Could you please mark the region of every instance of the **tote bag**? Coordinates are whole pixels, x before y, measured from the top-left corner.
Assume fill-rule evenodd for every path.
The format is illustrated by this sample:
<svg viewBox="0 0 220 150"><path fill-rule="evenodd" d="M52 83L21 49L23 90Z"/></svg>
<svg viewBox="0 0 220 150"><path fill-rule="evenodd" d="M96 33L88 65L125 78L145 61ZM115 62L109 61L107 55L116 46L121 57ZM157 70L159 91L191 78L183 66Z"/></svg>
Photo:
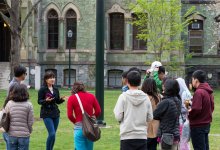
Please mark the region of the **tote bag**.
<svg viewBox="0 0 220 150"><path fill-rule="evenodd" d="M9 112L7 112L3 109L2 111L1 109L0 115L1 119L0 117L0 127L1 127L6 131L4 132L8 132L10 125L10 121Z"/></svg>
<svg viewBox="0 0 220 150"><path fill-rule="evenodd" d="M87 114L88 113L84 111L81 101L78 94L75 94L75 96L76 96L82 112L82 125L83 135L88 139L94 142L100 139L101 135L101 131L97 123L97 121L95 117L91 117Z"/></svg>

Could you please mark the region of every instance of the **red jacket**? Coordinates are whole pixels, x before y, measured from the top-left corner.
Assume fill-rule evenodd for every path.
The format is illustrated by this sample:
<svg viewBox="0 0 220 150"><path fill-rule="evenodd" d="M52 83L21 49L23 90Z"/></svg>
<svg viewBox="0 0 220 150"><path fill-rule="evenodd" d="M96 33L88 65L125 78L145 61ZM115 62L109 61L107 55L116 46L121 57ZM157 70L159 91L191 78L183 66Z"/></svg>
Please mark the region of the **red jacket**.
<svg viewBox="0 0 220 150"><path fill-rule="evenodd" d="M196 90L193 96L192 103L192 109L189 113L190 126L193 127L201 127L210 124L212 121L212 114L214 110L214 102L213 91L209 85L208 83L200 83L200 84Z"/></svg>
<svg viewBox="0 0 220 150"><path fill-rule="evenodd" d="M101 109L98 102L96 98L93 94L86 92L78 92L78 94L81 100L84 110L91 116L95 115L97 118L100 115L101 111ZM82 120L82 113L80 107L80 106L77 99L75 95L73 95L69 97L67 105L67 115L70 121L75 124L77 122L81 122Z"/></svg>

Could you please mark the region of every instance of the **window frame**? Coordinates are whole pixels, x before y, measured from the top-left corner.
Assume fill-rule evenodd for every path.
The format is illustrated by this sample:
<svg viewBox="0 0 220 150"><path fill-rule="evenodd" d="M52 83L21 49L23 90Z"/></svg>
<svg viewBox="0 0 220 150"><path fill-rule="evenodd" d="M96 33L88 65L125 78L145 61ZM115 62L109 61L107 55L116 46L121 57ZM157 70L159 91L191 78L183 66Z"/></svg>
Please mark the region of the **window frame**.
<svg viewBox="0 0 220 150"><path fill-rule="evenodd" d="M136 51L141 50L145 50L143 51L147 50L147 41L142 40L137 38L137 37L139 30L137 26L133 24L132 27L132 50ZM132 20L137 19L138 19L138 16L134 13L132 13L131 18L132 16ZM134 42L136 41L138 46L136 48ZM141 44L145 43L144 46Z"/></svg>
<svg viewBox="0 0 220 150"><path fill-rule="evenodd" d="M77 45L77 13L72 9L70 9L66 12L65 17L65 47L66 51L67 49L76 49ZM73 36L70 41L73 41L75 38L75 42L73 46L74 47L71 47L69 48L68 43L68 39L67 35L68 29L68 20L66 19L74 19L73 23L75 20L75 27L72 27L75 28L75 34L72 28L73 33ZM70 11L73 11L75 16L69 16L69 17L67 16Z"/></svg>
<svg viewBox="0 0 220 150"><path fill-rule="evenodd" d="M112 12L114 13L109 13L109 20L110 24L108 25L110 25L109 36L109 46L110 50L124 50L125 46L125 17L124 13L118 12ZM114 15L117 16L115 15L121 16L119 15L123 16L121 23L121 28L123 29L121 29L116 25L119 24L118 21L111 20L113 19L117 20L119 18L115 17L114 19ZM117 36L117 34L120 35L121 41L119 42L117 42L121 45L117 47L119 48L113 46L115 42L113 41L119 41L116 39L120 36ZM116 32L115 31L119 31L116 35ZM113 22L116 22L114 25ZM117 26L117 30L116 28L115 26ZM116 38L114 37L115 35L116 37ZM113 28L115 29L112 29Z"/></svg>
<svg viewBox="0 0 220 150"><path fill-rule="evenodd" d="M63 72L63 86L69 86L69 72L68 73L69 69L64 69ZM74 82L76 82L76 69L70 69L70 78L71 80L73 77L73 82L70 86L73 86ZM73 72L74 73L71 72L72 70ZM65 82L68 81L68 83ZM67 72L67 76L66 74ZM74 76L71 76L72 75Z"/></svg>
<svg viewBox="0 0 220 150"><path fill-rule="evenodd" d="M123 86L122 83L121 78L122 80L121 74L122 76L123 70L117 69L110 69L112 70L108 70L108 87L113 88L121 88ZM114 80L114 86L112 83L110 86L110 78L113 78ZM121 82L120 86L118 85L117 84L117 80L119 80L119 78ZM113 72L114 72L114 76L112 77L110 77L110 73ZM120 73L120 77L119 75ZM117 73L119 74L116 74Z"/></svg>
<svg viewBox="0 0 220 150"><path fill-rule="evenodd" d="M55 11L57 10L51 9L52 10L48 11L47 16L47 49L51 50L58 49L59 47L59 17L57 12ZM56 32L50 33L49 32L51 25L50 27L50 23L52 21L57 21L57 33ZM50 40L50 35L52 34L57 35L57 40ZM56 41L58 42L54 44L56 46L50 46L49 42L51 41L57 42ZM51 12L55 12L56 14L56 18L54 15L53 17L51 16L52 17L49 16ZM56 24L52 23L51 24L53 24L52 28L53 27L53 30L55 30L54 28L56 28L56 26L54 26Z"/></svg>
<svg viewBox="0 0 220 150"><path fill-rule="evenodd" d="M204 20L192 20L192 23L191 22L188 26L188 49L190 53L198 54L202 54L204 50ZM192 26L193 22L194 24L195 22L200 24L200 28L196 29L197 28L193 29ZM193 38L194 40L196 39L201 40L201 44L195 45L197 44L190 44L193 42ZM196 48L197 46L198 50L192 49L195 48ZM195 36L192 36L192 34L193 32ZM198 47L201 47L201 49L200 51ZM198 35L200 34L201 36ZM196 35L197 33L197 37Z"/></svg>

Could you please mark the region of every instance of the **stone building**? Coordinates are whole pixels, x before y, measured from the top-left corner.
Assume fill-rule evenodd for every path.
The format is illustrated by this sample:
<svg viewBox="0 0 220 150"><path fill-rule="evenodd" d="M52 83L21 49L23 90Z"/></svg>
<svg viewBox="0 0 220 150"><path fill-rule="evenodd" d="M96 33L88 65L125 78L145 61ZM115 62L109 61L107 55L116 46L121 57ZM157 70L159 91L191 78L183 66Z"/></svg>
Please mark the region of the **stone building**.
<svg viewBox="0 0 220 150"><path fill-rule="evenodd" d="M42 78L46 70L52 70L56 75L56 84L61 87L68 86L69 58L69 51L71 56L71 84L77 80L83 81L88 87L94 87L95 83L95 71L96 21L96 0L43 0L33 12L26 25L22 35L25 40L21 50L22 63L27 67L28 71L27 84L33 86L42 84ZM147 47L145 42L136 38L138 31L137 27L132 25L131 21L134 16L128 9L128 4L133 0L105 0L105 68L104 73L105 83L105 87L113 88L121 86L121 73L131 67L136 66L142 70L143 76L147 67L145 61L153 61L153 54L147 51ZM194 70L200 68L207 71L210 80L216 87L220 84L215 81L220 77L218 65L220 62L218 59L220 33L219 28L220 13L218 8L220 4L216 4L210 0L182 0L183 4L182 12L184 13L190 6L195 5L198 12L196 16L193 14L187 17L194 17L195 22L186 29L189 34L181 36L186 42L185 49L196 52L191 59L186 61L186 76L188 80ZM9 61L8 53L10 50L10 42L1 47L9 37L5 36L0 41L1 52L0 65L0 70L7 70L6 65ZM32 6L34 1L26 1L22 1L22 20ZM0 22L0 35L4 35L1 33L10 32L1 27L5 24ZM71 39L67 37L67 31L73 30L73 36ZM6 73L1 72L0 81L3 81L3 75L6 82ZM36 69L40 69L40 72L36 74ZM202 43L199 45L193 45L193 43ZM2 53L7 52L3 58ZM1 82L0 84L5 85L6 83ZM170 61L169 57L166 61ZM195 3L197 1L200 3Z"/></svg>
<svg viewBox="0 0 220 150"><path fill-rule="evenodd" d="M57 77L57 85L62 86L68 86L68 72L69 48L71 53L71 85L74 81L79 80L84 81L89 86L94 87L95 83L95 58L96 30L95 32L96 24L96 0L87 0L83 1L79 0L72 1L66 0L61 1L46 1L40 4L39 10L38 46L38 63L41 67L42 74L48 70L54 71ZM130 67L137 66L141 69L144 75L146 68L145 62L153 57L152 53L146 54L146 45L143 41L136 39L137 29L131 25L132 14L128 9L129 1L109 1L105 1L105 68L104 72L105 78L105 87L121 87L121 76L122 72L129 69ZM73 40L68 40L67 33L70 28L73 32Z"/></svg>
<svg viewBox="0 0 220 150"><path fill-rule="evenodd" d="M195 7L195 13L188 16L193 20L192 24L190 24L186 30L188 31L186 35L183 35L184 41L186 41L185 47L187 51L193 52L192 58L185 61L185 65L186 64L185 68L186 72L186 78L188 83L194 70L200 69L205 70L207 74L208 82L214 87L220 86L220 1L216 0L182 0L182 12L184 13L188 9L193 6Z"/></svg>

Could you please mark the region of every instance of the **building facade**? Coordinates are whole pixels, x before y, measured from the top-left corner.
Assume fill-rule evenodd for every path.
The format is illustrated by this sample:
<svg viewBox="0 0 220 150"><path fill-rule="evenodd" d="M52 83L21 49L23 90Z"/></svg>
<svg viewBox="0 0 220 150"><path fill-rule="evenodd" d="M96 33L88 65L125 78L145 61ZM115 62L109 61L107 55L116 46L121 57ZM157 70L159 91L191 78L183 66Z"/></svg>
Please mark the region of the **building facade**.
<svg viewBox="0 0 220 150"><path fill-rule="evenodd" d="M207 74L208 82L214 87L220 87L220 1L216 0L182 0L182 11L183 13L192 6L196 7L194 13L188 16L193 22L186 28L187 34L183 35L183 38L185 42L185 49L190 52L193 52L192 58L187 60L186 60L185 64L186 76L187 81L189 82L192 74L194 70L200 69L205 70Z"/></svg>
<svg viewBox="0 0 220 150"><path fill-rule="evenodd" d="M83 1L79 0L72 1L64 0L62 2L58 1L45 1L40 4L39 11L38 46L38 63L41 67L42 74L48 70L53 70L57 77L57 86L68 86L68 82L69 78L68 73L69 50L70 50L71 60L71 84L77 80L83 81L88 87L95 87L95 64L96 28L96 0L87 0ZM132 17L132 12L129 11L128 7L129 1L106 1L105 4L105 67L104 73L105 77L105 87L115 88L116 87L121 87L121 75L123 71L127 70L131 67L136 66L142 70L143 76L147 67L144 63L148 60L153 59L153 54L147 54L147 48L145 42L137 39L136 37L138 28L131 25ZM73 32L73 36L72 39L68 39L67 33L70 28Z"/></svg>
<svg viewBox="0 0 220 150"><path fill-rule="evenodd" d="M69 82L69 52L71 57L71 74L70 79L72 84L76 81L83 81L89 87L95 87L95 73L96 23L96 0L44 0L38 6L32 13L26 24L22 35L25 40L21 50L21 59L23 64L27 67L28 71L27 83L34 87L37 83L42 84L44 72L50 70L56 74L56 85L62 87L68 86ZM154 54L147 51L147 46L145 42L136 38L138 31L137 27L130 23L135 16L128 8L129 3L133 0L105 0L105 55L104 59L105 63L104 75L105 83L105 87L114 88L121 87L121 75L123 71L127 70L131 67L136 66L142 70L142 75L144 75L146 70L149 66L144 63L147 61L154 61ZM220 53L219 48L220 33L219 26L220 15L219 10L220 4L209 0L205 1L203 0L196 4L194 0L182 0L182 14L193 5L199 13L190 15L187 17L195 17L191 19L197 20L186 29L188 32L181 37L186 41L185 49L191 52L195 52L192 58L185 61L186 69L186 77L188 82L191 75L194 70L200 68L206 71L209 77L209 81L215 86L220 86L220 84L215 81L220 79L220 68L218 68L220 61L218 57ZM32 2L26 1L22 1L22 18L24 19L28 11L33 6ZM0 66L6 66L5 63L9 63L9 59L5 60L1 58L0 62ZM179 76L184 74L185 70L183 65L183 69L173 76ZM73 30L72 38L68 38L67 31ZM184 57L182 54L180 61L184 64ZM40 73L36 74L36 66L40 69ZM3 48L8 52L11 48ZM168 57L164 63L171 60ZM0 39L0 45L3 43ZM3 58L10 58L6 56ZM37 80L35 79L40 76Z"/></svg>

